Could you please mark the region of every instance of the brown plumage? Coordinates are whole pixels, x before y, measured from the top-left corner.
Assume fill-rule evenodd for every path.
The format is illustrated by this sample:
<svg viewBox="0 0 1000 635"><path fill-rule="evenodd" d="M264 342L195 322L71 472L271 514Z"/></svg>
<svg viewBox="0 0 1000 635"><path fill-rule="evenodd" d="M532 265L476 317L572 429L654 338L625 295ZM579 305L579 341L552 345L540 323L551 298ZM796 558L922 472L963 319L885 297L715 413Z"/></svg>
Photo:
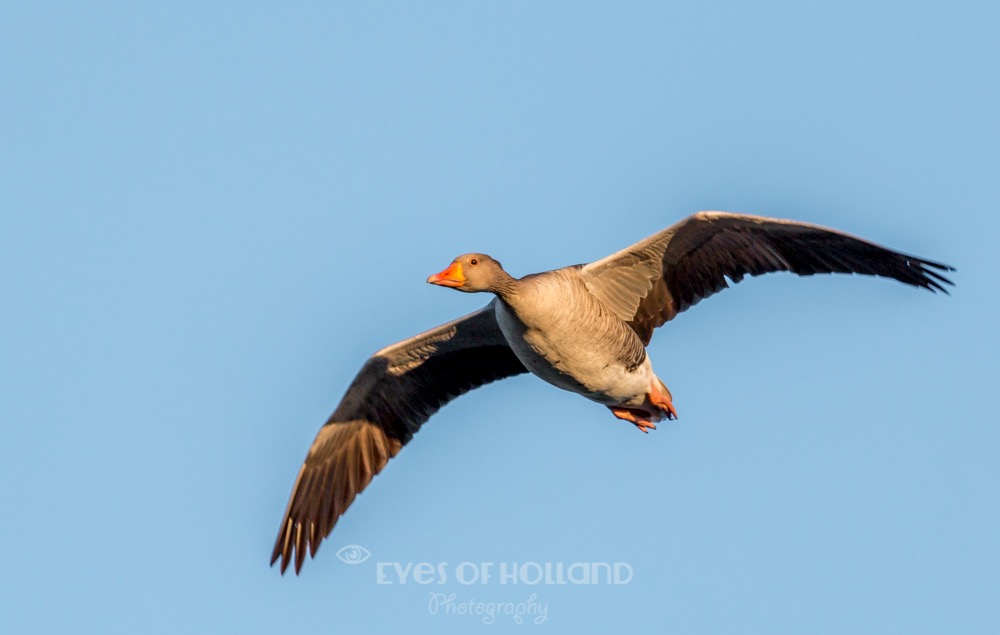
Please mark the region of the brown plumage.
<svg viewBox="0 0 1000 635"><path fill-rule="evenodd" d="M293 560L298 573L307 551L312 555L353 500L441 406L461 394L492 381L530 371L550 383L606 405L617 417L631 422L644 432L655 428L655 422L675 416L669 392L653 372L645 348L657 328L694 304L748 275L787 270L802 276L820 273L855 273L892 278L909 285L945 293L947 266L896 252L841 232L799 222L721 212L700 212L619 252L595 262L514 279L492 258L483 254L461 255L445 270L427 281L469 292L490 292L498 297L481 310L377 352L365 363L333 414L319 432L296 479L271 558L272 565L280 558L282 574Z"/></svg>
<svg viewBox="0 0 1000 635"><path fill-rule="evenodd" d="M294 556L296 572L300 571L307 549L313 555L355 497L402 447L429 417L448 401L476 387L527 371L507 345L498 329L491 305L474 313L386 348L374 354L365 364L346 392L340 404L317 435L295 482L271 558L272 564L280 558L282 574Z"/></svg>
<svg viewBox="0 0 1000 635"><path fill-rule="evenodd" d="M937 271L953 270L948 266L899 253L842 232L801 222L725 212L699 212L636 244L585 267L598 279L615 278L620 286L628 285L629 299L635 302L631 318L626 318L647 345L651 339L653 330L705 298L729 286L726 279L738 284L746 275L755 276L770 272L787 271L800 275L824 273L854 273L892 278L909 285L948 293L942 285L952 283Z"/></svg>

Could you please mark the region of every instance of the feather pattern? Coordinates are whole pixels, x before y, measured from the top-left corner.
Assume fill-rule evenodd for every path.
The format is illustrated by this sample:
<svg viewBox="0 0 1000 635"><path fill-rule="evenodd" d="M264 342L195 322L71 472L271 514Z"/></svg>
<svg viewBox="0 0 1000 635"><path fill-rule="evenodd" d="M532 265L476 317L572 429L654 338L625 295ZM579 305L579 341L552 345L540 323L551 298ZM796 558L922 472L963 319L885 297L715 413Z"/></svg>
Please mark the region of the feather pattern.
<svg viewBox="0 0 1000 635"><path fill-rule="evenodd" d="M296 478L271 557L271 565L280 558L282 574L294 560L296 573L300 570L307 552L313 557L320 544L355 498L413 436L430 416L450 400L481 385L527 371L510 349L497 325L492 303L479 311L379 351L365 363L334 412L319 432Z"/></svg>
<svg viewBox="0 0 1000 635"><path fill-rule="evenodd" d="M584 267L580 272L590 290L599 298L614 297L615 307L634 310L624 318L647 345L655 329L703 299L742 280L746 275L755 276L770 272L787 271L803 276L821 273L850 273L888 277L913 286L947 293L944 285L952 283L941 272L954 270L948 266L897 252L842 232L802 222L723 212L699 212L627 248ZM633 293L626 302L617 297L620 288L628 288Z"/></svg>

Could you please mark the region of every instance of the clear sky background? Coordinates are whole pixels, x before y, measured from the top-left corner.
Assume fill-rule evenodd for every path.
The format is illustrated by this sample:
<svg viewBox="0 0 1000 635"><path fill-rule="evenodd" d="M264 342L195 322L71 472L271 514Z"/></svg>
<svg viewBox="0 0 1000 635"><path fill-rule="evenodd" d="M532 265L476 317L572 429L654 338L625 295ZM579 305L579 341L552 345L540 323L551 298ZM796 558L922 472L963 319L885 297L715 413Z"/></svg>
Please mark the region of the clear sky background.
<svg viewBox="0 0 1000 635"><path fill-rule="evenodd" d="M671 633L999 632L1000 546L996 243L1000 222L1000 5L995 2L866 2L638 3L5 3L0 10L0 541L1 632L420 632L656 630ZM647 436L583 399L524 376L476 391L441 410L356 502L300 578L266 565L292 482L310 442L368 354L385 345L475 309L488 300L423 284L460 252L486 250L517 275L597 259L703 208L794 218L827 225L958 267L950 298L867 277L754 278L704 302L658 332L649 351L682 417ZM628 562L635 576L625 585L376 584L376 563L593 562ZM539 625L429 612L431 593L456 594L456 602L545 602L548 621ZM369 550L370 561L351 567L335 556L351 543Z"/></svg>

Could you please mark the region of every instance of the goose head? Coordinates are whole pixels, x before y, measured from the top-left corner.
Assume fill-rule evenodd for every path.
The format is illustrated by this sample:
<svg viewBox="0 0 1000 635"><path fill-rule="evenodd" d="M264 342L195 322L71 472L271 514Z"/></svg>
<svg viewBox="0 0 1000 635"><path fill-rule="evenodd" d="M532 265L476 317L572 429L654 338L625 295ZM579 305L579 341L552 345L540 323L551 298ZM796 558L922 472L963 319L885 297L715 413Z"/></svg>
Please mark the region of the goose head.
<svg viewBox="0 0 1000 635"><path fill-rule="evenodd" d="M479 253L470 253L459 256L444 270L427 278L427 282L435 285L453 288L465 292L497 292L512 279L504 270L499 262L488 255Z"/></svg>

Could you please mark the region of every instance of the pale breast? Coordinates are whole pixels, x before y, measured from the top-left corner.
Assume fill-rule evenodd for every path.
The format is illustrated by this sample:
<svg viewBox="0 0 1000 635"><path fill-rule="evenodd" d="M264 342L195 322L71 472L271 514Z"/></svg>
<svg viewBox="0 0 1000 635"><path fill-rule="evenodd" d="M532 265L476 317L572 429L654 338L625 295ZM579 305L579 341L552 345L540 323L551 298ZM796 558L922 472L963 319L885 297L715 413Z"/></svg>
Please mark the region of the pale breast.
<svg viewBox="0 0 1000 635"><path fill-rule="evenodd" d="M537 278L520 288L516 296L495 304L498 324L515 354L530 371L549 383L606 404L620 403L647 391L652 373L641 342L626 324L603 309L573 277L550 275L545 278Z"/></svg>

